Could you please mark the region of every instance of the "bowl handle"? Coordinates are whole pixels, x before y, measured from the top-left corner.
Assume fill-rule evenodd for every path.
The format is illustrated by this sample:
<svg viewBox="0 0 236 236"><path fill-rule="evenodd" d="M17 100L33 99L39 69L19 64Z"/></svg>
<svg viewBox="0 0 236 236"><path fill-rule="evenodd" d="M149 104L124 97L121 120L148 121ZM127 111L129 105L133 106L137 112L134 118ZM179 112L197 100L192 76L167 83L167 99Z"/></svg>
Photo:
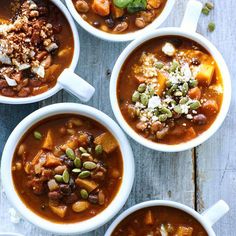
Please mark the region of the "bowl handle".
<svg viewBox="0 0 236 236"><path fill-rule="evenodd" d="M212 226L222 217L229 211L229 207L227 203L225 201L221 200L220 200L211 207L202 213L203 218L207 221L210 226Z"/></svg>
<svg viewBox="0 0 236 236"><path fill-rule="evenodd" d="M58 82L62 88L66 90L74 95L84 102L88 102L91 98L93 95L96 89L83 79L74 73L71 69L67 68L61 74L58 79Z"/></svg>
<svg viewBox="0 0 236 236"><path fill-rule="evenodd" d="M196 0L189 0L189 2L188 2L184 17L181 24L181 28L188 31L195 32L197 28L198 21L201 14L202 8L203 7L202 3Z"/></svg>

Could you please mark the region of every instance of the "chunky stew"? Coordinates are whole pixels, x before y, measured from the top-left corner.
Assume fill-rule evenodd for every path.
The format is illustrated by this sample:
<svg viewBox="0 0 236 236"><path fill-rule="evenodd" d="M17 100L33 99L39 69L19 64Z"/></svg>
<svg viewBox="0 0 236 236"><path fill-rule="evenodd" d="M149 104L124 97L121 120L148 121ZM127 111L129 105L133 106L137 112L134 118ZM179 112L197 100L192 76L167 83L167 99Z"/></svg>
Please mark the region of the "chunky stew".
<svg viewBox="0 0 236 236"><path fill-rule="evenodd" d="M152 22L160 15L164 8L167 0L73 0L76 9L81 15L83 19L93 26L103 31L116 34L132 32L143 28Z"/></svg>
<svg viewBox="0 0 236 236"><path fill-rule="evenodd" d="M208 236L207 232L204 229L199 222L198 222L191 216L184 212L174 208L159 206L141 209L135 212L130 215L123 220L116 228L112 234L112 236Z"/></svg>
<svg viewBox="0 0 236 236"><path fill-rule="evenodd" d="M60 223L77 222L88 219L96 215L107 207L118 191L122 180L123 170L123 163L120 149L118 143L111 133L95 121L85 117L72 115L64 115L52 117L37 124L26 133L18 145L13 158L12 167L12 175L16 191L27 207L43 218Z"/></svg>
<svg viewBox="0 0 236 236"><path fill-rule="evenodd" d="M223 96L223 87L221 74L213 57L202 47L196 43L188 39L176 36L167 36L153 39L143 44L131 54L123 66L119 76L117 95L121 112L129 125L137 132L144 137L150 140L161 143L170 144L176 144L188 141L198 136L209 128L216 118L220 110Z"/></svg>
<svg viewBox="0 0 236 236"><path fill-rule="evenodd" d="M11 97L27 97L37 95L47 91L55 85L58 77L64 69L70 66L72 60L74 47L73 35L69 23L61 11L53 4L46 0L1 0L0 17L0 95Z"/></svg>

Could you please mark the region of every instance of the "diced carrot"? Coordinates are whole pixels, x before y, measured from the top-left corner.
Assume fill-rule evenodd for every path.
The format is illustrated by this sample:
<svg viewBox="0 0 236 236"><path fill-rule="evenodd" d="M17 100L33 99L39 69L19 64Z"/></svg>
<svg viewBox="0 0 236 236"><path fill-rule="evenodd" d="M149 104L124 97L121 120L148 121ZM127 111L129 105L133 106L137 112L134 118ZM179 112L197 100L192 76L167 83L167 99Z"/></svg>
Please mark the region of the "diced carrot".
<svg viewBox="0 0 236 236"><path fill-rule="evenodd" d="M192 99L200 100L201 96L201 91L199 87L197 87L190 89L188 92L188 96Z"/></svg>
<svg viewBox="0 0 236 236"><path fill-rule="evenodd" d="M45 92L49 89L48 86L49 85L44 85L40 87L37 87L33 88L32 94L35 95L37 95Z"/></svg>
<svg viewBox="0 0 236 236"><path fill-rule="evenodd" d="M152 213L151 210L148 210L148 211L145 216L144 221L145 224L148 225L153 225L154 223L154 218Z"/></svg>
<svg viewBox="0 0 236 236"><path fill-rule="evenodd" d="M187 129L186 134L188 140L190 140L196 137L197 135L193 127L189 127L191 128Z"/></svg>
<svg viewBox="0 0 236 236"><path fill-rule="evenodd" d="M55 157L52 153L48 153L46 156L46 163L43 165L46 167L54 167L58 166L62 164L59 158Z"/></svg>
<svg viewBox="0 0 236 236"><path fill-rule="evenodd" d="M52 131L49 129L48 131L42 147L43 149L52 150L53 148L53 144Z"/></svg>
<svg viewBox="0 0 236 236"><path fill-rule="evenodd" d="M39 150L33 159L32 158L31 164L33 165L37 164L37 163L42 155L43 154L43 150Z"/></svg>
<svg viewBox="0 0 236 236"><path fill-rule="evenodd" d="M115 18L119 18L123 16L124 14L124 10L115 6L114 4L111 4L111 8L112 16Z"/></svg>
<svg viewBox="0 0 236 236"><path fill-rule="evenodd" d="M74 149L78 147L78 139L75 137L74 137L70 139L63 145L61 147L62 150L66 150L68 148Z"/></svg>
<svg viewBox="0 0 236 236"><path fill-rule="evenodd" d="M166 83L167 79L165 75L161 73L158 73L158 88L156 92L157 95L161 96L164 91L166 87Z"/></svg>
<svg viewBox="0 0 236 236"><path fill-rule="evenodd" d="M162 2L161 0L148 0L147 3L149 7L149 8L153 8L156 9L160 7Z"/></svg>
<svg viewBox="0 0 236 236"><path fill-rule="evenodd" d="M87 180L78 178L75 180L75 183L81 188L85 188L88 192L92 192L94 190L98 187L98 184L91 180Z"/></svg>
<svg viewBox="0 0 236 236"><path fill-rule="evenodd" d="M53 213L54 213L59 216L59 217L64 218L67 211L67 206L55 206L49 205L49 206Z"/></svg>
<svg viewBox="0 0 236 236"><path fill-rule="evenodd" d="M97 14L101 16L106 16L110 14L110 4L109 0L94 0L92 4L92 10Z"/></svg>
<svg viewBox="0 0 236 236"><path fill-rule="evenodd" d="M201 108L204 112L209 113L214 113L218 112L219 108L217 102L215 100L211 99L203 103Z"/></svg>
<svg viewBox="0 0 236 236"><path fill-rule="evenodd" d="M193 228L192 227L180 226L179 225L177 232L177 236L192 236L193 230Z"/></svg>
<svg viewBox="0 0 236 236"><path fill-rule="evenodd" d="M110 153L115 150L118 146L118 144L116 140L109 132L106 132L102 134L95 138L94 143L98 145L102 145L103 149L106 153Z"/></svg>
<svg viewBox="0 0 236 236"><path fill-rule="evenodd" d="M197 79L199 84L202 85L209 86L211 83L215 70L215 66L211 64L201 64L200 66L200 70L196 76L196 80Z"/></svg>

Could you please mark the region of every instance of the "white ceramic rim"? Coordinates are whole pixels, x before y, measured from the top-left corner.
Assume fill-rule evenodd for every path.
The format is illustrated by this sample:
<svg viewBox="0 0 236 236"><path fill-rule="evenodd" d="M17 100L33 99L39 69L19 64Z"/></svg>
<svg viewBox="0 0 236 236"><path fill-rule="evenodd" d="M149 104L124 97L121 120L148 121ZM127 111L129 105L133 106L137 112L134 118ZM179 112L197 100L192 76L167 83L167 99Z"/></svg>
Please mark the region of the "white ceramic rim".
<svg viewBox="0 0 236 236"><path fill-rule="evenodd" d="M118 122L128 135L136 141L142 145L154 150L158 151L169 152L178 152L190 149L195 147L201 144L211 137L219 128L222 124L226 116L229 109L231 98L231 83L230 74L227 66L222 56L215 46L203 36L199 34L194 32L190 32L181 28L169 27L171 28L165 28L159 29L139 38L128 45L119 57L113 69L110 82L110 99L113 112ZM153 38L164 36L168 36L166 35L180 36L188 38L196 42L205 48L212 55L216 62L220 70L222 75L224 88L224 92L222 104L221 109L216 119L212 125L207 130L197 137L187 142L182 143L174 145L169 145L157 143L151 141L143 137L137 133L130 126L126 121L121 113L117 99L117 82L120 70L125 61L130 54L139 46L143 43Z"/></svg>
<svg viewBox="0 0 236 236"><path fill-rule="evenodd" d="M64 15L66 18L71 28L74 40L74 52L71 64L69 68L73 70L74 71L77 65L79 59L80 51L80 43L78 31L76 27L75 23L68 10L62 2L57 0L50 0L51 2L57 6ZM3 96L0 95L0 103L9 104L25 104L37 102L48 98L52 96L62 89L62 87L57 83L54 87L43 93L38 95L24 98L14 98Z"/></svg>
<svg viewBox="0 0 236 236"><path fill-rule="evenodd" d="M135 39L139 36L143 35L159 27L167 18L171 12L173 8L176 1L177 0L168 0L161 14L151 23L144 28L137 31L123 34L113 34L105 32L94 27L84 20L76 10L72 0L65 0L67 6L72 15L78 24L84 29L91 34L101 39L109 41L118 42L123 42L130 41Z"/></svg>
<svg viewBox="0 0 236 236"><path fill-rule="evenodd" d="M150 200L152 201L148 201L140 203L129 208L116 218L113 222L108 229L105 234L105 236L111 236L112 233L119 223L128 216L132 213L144 208L155 206L165 206L174 208L178 209L187 213L197 220L200 223L210 236L215 236L215 234L212 228L208 223L203 217L203 216L191 208L187 206L177 202L166 200Z"/></svg>
<svg viewBox="0 0 236 236"><path fill-rule="evenodd" d="M8 139L3 151L1 166L1 176L3 187L9 200L15 208L19 211L22 216L35 225L47 231L64 235L73 234L82 234L93 230L103 225L118 213L125 203L131 191L134 179L134 174L135 168L132 150L128 140L121 128L108 116L104 113L92 107L84 105L72 103L60 103L44 107L34 112L21 121L13 131ZM15 148L21 138L28 129L41 120L58 114L66 114L66 113L83 115L95 120L102 124L105 127L112 133L119 143L123 159L123 179L119 190L115 197L107 208L93 218L77 223L58 224L42 218L26 207L27 206L23 203L15 190L11 172L12 160Z"/></svg>

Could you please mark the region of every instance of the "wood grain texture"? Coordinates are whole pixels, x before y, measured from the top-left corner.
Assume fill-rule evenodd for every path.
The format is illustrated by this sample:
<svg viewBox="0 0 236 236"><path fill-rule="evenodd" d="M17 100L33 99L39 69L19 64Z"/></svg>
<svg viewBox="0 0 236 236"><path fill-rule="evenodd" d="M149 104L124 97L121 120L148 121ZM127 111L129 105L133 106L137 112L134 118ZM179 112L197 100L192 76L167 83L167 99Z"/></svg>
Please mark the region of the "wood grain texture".
<svg viewBox="0 0 236 236"><path fill-rule="evenodd" d="M136 171L136 177L134 186L128 201L122 210L142 201L153 199L172 199L196 208L201 211L209 206L221 197L228 201L231 207L236 207L235 196L235 186L234 157L235 150L231 148L235 142L236 137L231 130L235 120L231 111L231 114L220 131L208 142L197 149L197 157L192 150L176 154L168 154L152 151L145 148L130 139L131 144L135 155ZM82 77L92 84L97 89L94 98L87 104L97 108L114 118L109 101L109 85L110 73L117 58L128 43L117 43L105 42L90 35L78 26L81 43L81 47L80 58L76 72ZM217 7L213 14L207 18L202 16L199 23L199 31L211 39L225 56L229 65L233 65L235 57L235 38L236 34L233 28L236 22L231 11L236 5L235 0L228 0L226 6L222 1L215 0ZM0 123L1 127L0 140L0 147L2 148L8 136L17 123L25 116L39 107L60 102L81 102L63 90L51 98L37 104L22 106L12 106L0 105L1 116ZM0 198L0 232L5 232L9 231L22 233L27 236L33 235L38 236L44 235L49 236L50 234L37 228L24 220L15 225L10 222L10 218L8 212L10 206L3 191L1 189ZM177 0L175 8L168 19L162 26L180 26L187 0ZM233 222L236 213L232 210L229 216L225 217L216 228L217 236L225 235L229 236L233 235L233 231L236 227ZM217 28L215 33L211 34L206 32L207 22L212 18L216 22ZM83 235L88 236L103 236L105 231L110 223L93 232ZM229 226L225 229L221 229L225 226ZM232 104L234 109L236 104Z"/></svg>

